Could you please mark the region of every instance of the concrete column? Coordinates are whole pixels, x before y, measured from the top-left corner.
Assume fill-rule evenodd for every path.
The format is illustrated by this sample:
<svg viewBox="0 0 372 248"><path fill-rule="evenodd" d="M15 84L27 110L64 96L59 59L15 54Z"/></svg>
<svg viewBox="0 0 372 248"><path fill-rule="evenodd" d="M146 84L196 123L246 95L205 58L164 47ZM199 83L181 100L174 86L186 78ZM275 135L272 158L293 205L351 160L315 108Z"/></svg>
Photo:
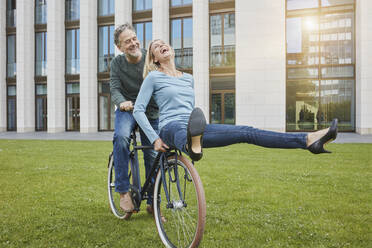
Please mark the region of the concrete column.
<svg viewBox="0 0 372 248"><path fill-rule="evenodd" d="M65 71L65 31L64 20L65 8L64 1L48 1L47 8L47 59L48 63L47 82L47 110L48 116L47 120L48 124L48 133L65 132L65 81L64 77Z"/></svg>
<svg viewBox="0 0 372 248"><path fill-rule="evenodd" d="M85 0L81 0L80 3L80 132L85 133L94 132L98 131L97 85L97 31L97 1Z"/></svg>
<svg viewBox="0 0 372 248"><path fill-rule="evenodd" d="M285 131L285 109L286 81L285 76L286 66L285 61L286 57L285 44L285 1L273 1L269 0L255 1L236 0L236 91L236 125L244 124L251 125L255 127L279 131Z"/></svg>
<svg viewBox="0 0 372 248"><path fill-rule="evenodd" d="M125 23L129 23L132 24L132 0L116 0L115 3L115 28ZM121 53L121 52L115 45L115 55L117 55Z"/></svg>
<svg viewBox="0 0 372 248"><path fill-rule="evenodd" d="M209 0L193 0L193 75L194 79L195 99L196 106L202 109L207 119L209 119Z"/></svg>
<svg viewBox="0 0 372 248"><path fill-rule="evenodd" d="M16 19L17 27L16 35L17 67L17 111L17 132L26 132L35 131L35 88L34 81L35 49L34 15L34 1L24 0L17 0L17 15Z"/></svg>
<svg viewBox="0 0 372 248"><path fill-rule="evenodd" d="M160 39L169 44L169 25L170 27L169 20L169 0L153 0L152 5L153 6L152 13L152 18L153 36L153 40L156 39Z"/></svg>
<svg viewBox="0 0 372 248"><path fill-rule="evenodd" d="M0 13L4 13L0 15L0 132L6 131L7 123L7 103L6 99L7 95L6 80L6 61L7 57L6 48L6 14L5 16L6 10L6 1L1 1L0 4Z"/></svg>
<svg viewBox="0 0 372 248"><path fill-rule="evenodd" d="M372 134L372 73L371 69L372 65L372 56L371 58L372 50L372 2L368 0L357 0L356 7L357 7L356 12L356 132L362 134Z"/></svg>

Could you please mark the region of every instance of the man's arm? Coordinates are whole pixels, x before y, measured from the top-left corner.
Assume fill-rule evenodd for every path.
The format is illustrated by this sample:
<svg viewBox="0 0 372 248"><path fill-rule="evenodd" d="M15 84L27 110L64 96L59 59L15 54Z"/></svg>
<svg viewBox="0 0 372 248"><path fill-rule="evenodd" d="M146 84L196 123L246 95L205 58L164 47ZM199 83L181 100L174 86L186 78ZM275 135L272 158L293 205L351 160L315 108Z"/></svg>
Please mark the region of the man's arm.
<svg viewBox="0 0 372 248"><path fill-rule="evenodd" d="M132 109L133 109L133 105L131 101L127 101L121 92L122 88L122 86L120 78L120 72L119 65L117 59L113 59L111 62L110 71L110 88L111 98L114 104L118 107L123 111L128 111Z"/></svg>

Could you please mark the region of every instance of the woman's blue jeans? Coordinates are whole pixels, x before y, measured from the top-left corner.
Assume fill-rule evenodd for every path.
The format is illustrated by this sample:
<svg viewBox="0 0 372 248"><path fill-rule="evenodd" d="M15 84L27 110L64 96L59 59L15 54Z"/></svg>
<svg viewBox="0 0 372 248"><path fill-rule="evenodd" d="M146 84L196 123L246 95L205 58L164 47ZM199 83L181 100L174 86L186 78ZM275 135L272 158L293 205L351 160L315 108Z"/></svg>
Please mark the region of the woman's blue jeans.
<svg viewBox="0 0 372 248"><path fill-rule="evenodd" d="M243 126L220 124L207 124L204 132L203 141L203 148L221 147L239 143L247 143L269 148L299 148L306 149L307 134L303 133L284 133L262 130L247 126ZM161 129L160 134L161 139L169 146L174 147L186 153L187 131L187 124L175 121L169 123Z"/></svg>
<svg viewBox="0 0 372 248"><path fill-rule="evenodd" d="M113 154L114 158L115 178L115 191L120 193L124 193L128 191L130 183L129 184L128 169L129 159L130 137L132 130L135 128L136 122L131 112L121 112L118 108L115 112L115 127L113 141ZM151 171L152 164L158 153L151 149L143 149L144 157L146 179ZM140 134L141 144L145 146L152 145L142 130L140 129ZM156 132L158 131L158 119L153 120L148 120ZM152 204L152 199L148 199L148 204Z"/></svg>

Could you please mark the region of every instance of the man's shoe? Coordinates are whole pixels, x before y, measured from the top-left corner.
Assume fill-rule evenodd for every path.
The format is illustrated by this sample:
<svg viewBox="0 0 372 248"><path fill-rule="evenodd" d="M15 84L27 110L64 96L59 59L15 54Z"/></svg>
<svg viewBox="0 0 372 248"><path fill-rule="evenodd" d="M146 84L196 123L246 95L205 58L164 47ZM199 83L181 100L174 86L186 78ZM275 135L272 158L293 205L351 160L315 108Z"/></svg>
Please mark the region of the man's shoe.
<svg viewBox="0 0 372 248"><path fill-rule="evenodd" d="M132 200L131 193L129 192L125 192L127 193L120 194L120 207L124 212L129 213L133 212L134 208L134 206Z"/></svg>
<svg viewBox="0 0 372 248"><path fill-rule="evenodd" d="M190 157L193 161L197 161L201 159L203 155L202 149L203 135L206 125L206 120L204 115L201 109L199 108L195 108L190 115L188 123L187 132L187 149Z"/></svg>
<svg viewBox="0 0 372 248"><path fill-rule="evenodd" d="M152 206L151 205L147 205L146 210L147 212L153 216L154 216L154 210ZM165 223L166 221L166 219L162 214L160 210L160 214L162 223Z"/></svg>

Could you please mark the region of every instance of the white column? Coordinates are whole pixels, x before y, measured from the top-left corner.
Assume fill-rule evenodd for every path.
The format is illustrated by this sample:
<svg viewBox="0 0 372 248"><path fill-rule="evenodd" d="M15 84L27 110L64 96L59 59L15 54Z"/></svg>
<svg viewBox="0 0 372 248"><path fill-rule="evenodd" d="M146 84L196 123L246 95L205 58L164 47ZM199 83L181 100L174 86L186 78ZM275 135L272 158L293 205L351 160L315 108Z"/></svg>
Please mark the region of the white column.
<svg viewBox="0 0 372 248"><path fill-rule="evenodd" d="M97 18L97 1L85 0L81 0L80 3L80 132L84 133L97 132L98 128L98 119L97 96Z"/></svg>
<svg viewBox="0 0 372 248"><path fill-rule="evenodd" d="M236 0L236 99L236 124L244 124L251 125L255 127L279 131L285 131L285 86L286 82L285 75L286 68L285 61L285 1L274 1L268 0L254 1Z"/></svg>
<svg viewBox="0 0 372 248"><path fill-rule="evenodd" d="M196 106L202 109L207 119L209 119L209 0L193 0L193 68L194 85L195 93L195 98Z"/></svg>
<svg viewBox="0 0 372 248"><path fill-rule="evenodd" d="M115 3L115 28L125 23L129 23L132 24L132 0L116 0ZM115 55L117 55L121 53L121 52L115 45Z"/></svg>
<svg viewBox="0 0 372 248"><path fill-rule="evenodd" d="M6 10L6 1L1 1L0 6L0 13L4 13L0 15L0 132L5 131L6 131L7 124L6 119L7 121L7 104L6 99L7 95L6 80L6 60L7 56L6 49L6 14L5 16Z"/></svg>
<svg viewBox="0 0 372 248"><path fill-rule="evenodd" d="M169 43L169 0L153 0L152 5L153 6L152 13L152 18L153 36L153 40L156 39L160 39L167 43Z"/></svg>
<svg viewBox="0 0 372 248"><path fill-rule="evenodd" d="M47 110L48 116L47 120L48 124L48 133L65 132L65 81L64 77L65 71L65 31L64 20L65 8L64 1L48 1L47 8L47 61L48 65L47 78Z"/></svg>
<svg viewBox="0 0 372 248"><path fill-rule="evenodd" d="M363 134L372 134L372 58L372 1L368 0L357 0L356 7L357 5L356 14L356 132Z"/></svg>
<svg viewBox="0 0 372 248"><path fill-rule="evenodd" d="M16 74L17 82L17 124L17 132L26 132L35 131L35 87L34 83L35 47L34 16L34 1L24 0L17 0L17 14L16 21L17 25L16 38L16 46L17 76Z"/></svg>

